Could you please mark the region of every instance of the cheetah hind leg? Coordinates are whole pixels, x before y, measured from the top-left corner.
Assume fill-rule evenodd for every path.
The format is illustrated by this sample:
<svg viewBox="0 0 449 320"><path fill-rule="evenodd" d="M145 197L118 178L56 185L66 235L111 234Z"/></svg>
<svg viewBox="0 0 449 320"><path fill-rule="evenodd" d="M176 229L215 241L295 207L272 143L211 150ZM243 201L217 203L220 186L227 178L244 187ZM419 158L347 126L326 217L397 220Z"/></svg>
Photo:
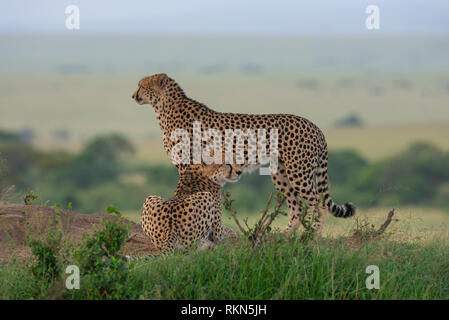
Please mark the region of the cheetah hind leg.
<svg viewBox="0 0 449 320"><path fill-rule="evenodd" d="M285 165L281 162L279 162L278 166L278 171L271 176L272 181L275 187L279 192L283 192L287 199L287 203L289 208L289 222L283 233L287 235L291 234L295 230L299 227L302 222L303 206L301 200L297 197L298 193L292 186L286 174Z"/></svg>
<svg viewBox="0 0 449 320"><path fill-rule="evenodd" d="M314 222L312 227L315 231L317 236L321 237L322 235L322 229L325 221L326 215L328 211L325 207L321 206L320 206L316 209L318 209L318 214Z"/></svg>
<svg viewBox="0 0 449 320"><path fill-rule="evenodd" d="M324 221L325 214L321 208L314 180L314 172L316 168L312 166L312 170L307 174L303 172L299 172L297 168L290 164L286 164L286 174L289 184L294 191L295 198L297 203L301 203L303 208L299 214L300 220L304 226L308 235L314 237L321 234L322 225ZM301 179L297 177L301 175Z"/></svg>
<svg viewBox="0 0 449 320"><path fill-rule="evenodd" d="M202 239L199 244L198 246L198 250L200 251L204 251L210 249L212 249L216 244L213 242L207 239Z"/></svg>
<svg viewBox="0 0 449 320"><path fill-rule="evenodd" d="M304 212L301 220L305 228L305 232L311 236L316 236L321 237L322 233L322 226L323 226L327 211L324 207L316 206L314 208L310 208Z"/></svg>
<svg viewBox="0 0 449 320"><path fill-rule="evenodd" d="M236 232L231 228L227 226L223 225L222 224L222 229L219 235L218 236L214 236L212 230L209 231L207 237L203 239L201 239L198 248L199 251L203 251L205 250L212 249L216 244L221 242L228 241L234 242L238 240L238 236Z"/></svg>

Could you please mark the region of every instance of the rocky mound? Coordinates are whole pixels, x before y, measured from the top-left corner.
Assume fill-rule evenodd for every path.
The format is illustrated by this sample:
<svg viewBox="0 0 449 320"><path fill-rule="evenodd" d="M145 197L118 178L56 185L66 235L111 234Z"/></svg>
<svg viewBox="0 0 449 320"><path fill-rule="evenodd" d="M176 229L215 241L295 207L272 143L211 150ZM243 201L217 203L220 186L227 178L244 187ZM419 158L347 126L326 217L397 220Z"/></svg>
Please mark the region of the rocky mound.
<svg viewBox="0 0 449 320"><path fill-rule="evenodd" d="M63 231L63 241L75 243L79 243L101 226L101 219L113 219L114 217L110 214L92 214L90 215L77 213L73 211L53 208L46 206L13 204L0 202L0 262L8 262L12 257L25 258L31 255L31 250L26 244L27 235L37 239L45 236L51 228L51 222L56 220ZM143 232L139 224L124 219L122 220L131 225L130 236L127 240L123 253L134 257L158 253L153 246L149 243L148 239Z"/></svg>

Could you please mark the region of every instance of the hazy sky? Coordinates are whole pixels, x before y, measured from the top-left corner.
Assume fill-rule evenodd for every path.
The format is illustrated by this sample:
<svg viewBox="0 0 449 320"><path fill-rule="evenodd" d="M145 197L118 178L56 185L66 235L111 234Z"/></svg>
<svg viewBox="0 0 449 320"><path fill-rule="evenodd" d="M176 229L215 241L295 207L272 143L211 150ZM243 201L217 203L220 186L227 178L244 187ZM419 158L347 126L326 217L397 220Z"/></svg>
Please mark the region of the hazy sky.
<svg viewBox="0 0 449 320"><path fill-rule="evenodd" d="M116 33L137 34L143 33L160 34L229 35L291 35L324 34L358 34L366 32L376 32L383 34L449 33L449 1L445 0L315 0L160 0L33 0L1 0L0 5L0 33L35 32L45 32L60 33L65 32L66 6L73 4L80 8L80 33ZM367 31L364 22L366 18L365 8L372 4L380 6L380 31Z"/></svg>

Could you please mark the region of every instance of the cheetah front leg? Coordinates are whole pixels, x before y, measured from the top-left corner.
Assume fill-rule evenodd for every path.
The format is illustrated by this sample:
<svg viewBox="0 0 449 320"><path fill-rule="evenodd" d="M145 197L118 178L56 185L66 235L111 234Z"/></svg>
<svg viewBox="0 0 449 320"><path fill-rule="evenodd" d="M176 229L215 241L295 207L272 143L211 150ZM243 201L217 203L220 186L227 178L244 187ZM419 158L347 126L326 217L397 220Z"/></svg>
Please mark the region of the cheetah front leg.
<svg viewBox="0 0 449 320"><path fill-rule="evenodd" d="M204 238L199 241L198 250L201 251L207 250L210 249L215 246L215 244L211 239L213 236L213 232L214 231L210 230L209 231L205 238Z"/></svg>
<svg viewBox="0 0 449 320"><path fill-rule="evenodd" d="M232 242L238 240L238 236L236 232L231 228L225 225L221 225L214 234L213 241L216 243L225 241L229 241Z"/></svg>

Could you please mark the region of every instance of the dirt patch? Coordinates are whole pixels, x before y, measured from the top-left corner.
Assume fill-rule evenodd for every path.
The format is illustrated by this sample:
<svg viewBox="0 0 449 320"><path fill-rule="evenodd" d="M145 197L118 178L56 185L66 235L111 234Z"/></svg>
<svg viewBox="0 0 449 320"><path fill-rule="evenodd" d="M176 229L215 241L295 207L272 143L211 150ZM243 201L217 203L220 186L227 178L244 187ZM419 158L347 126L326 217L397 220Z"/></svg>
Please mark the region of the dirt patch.
<svg viewBox="0 0 449 320"><path fill-rule="evenodd" d="M26 244L27 235L36 238L44 237L48 232L51 223L55 218L63 231L63 242L79 243L101 226L101 219L107 220L115 218L110 214L81 214L73 211L53 208L46 206L13 204L0 202L0 262L3 263L8 261L15 256L19 258L25 258L31 255L31 250ZM123 252L125 255L136 256L143 256L157 253L156 249L149 242L140 225L123 218L123 221L130 224L130 236L127 240Z"/></svg>

